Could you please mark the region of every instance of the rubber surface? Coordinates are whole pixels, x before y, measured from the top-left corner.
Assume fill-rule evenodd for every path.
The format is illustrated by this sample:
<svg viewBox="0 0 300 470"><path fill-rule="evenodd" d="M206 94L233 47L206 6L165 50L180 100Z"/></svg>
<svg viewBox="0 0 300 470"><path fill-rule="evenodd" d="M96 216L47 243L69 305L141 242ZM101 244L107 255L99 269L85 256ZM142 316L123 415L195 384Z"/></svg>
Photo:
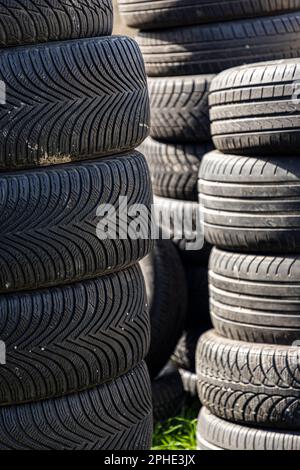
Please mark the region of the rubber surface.
<svg viewBox="0 0 300 470"><path fill-rule="evenodd" d="M198 389L200 401L215 415L223 419L244 424L263 426L267 428L299 429L300 419L300 392L299 369L300 350L298 346L285 346L247 343L223 338L211 330L203 335L198 345L197 360Z"/></svg>
<svg viewBox="0 0 300 470"><path fill-rule="evenodd" d="M113 379L135 367L146 356L150 343L150 326L143 277L138 265L126 270L99 278L62 287L34 291L30 293L11 294L0 297L0 336L6 347L6 364L0 366L0 405L8 405L54 397L90 388Z"/></svg>
<svg viewBox="0 0 300 470"><path fill-rule="evenodd" d="M206 267L196 266L185 264L185 271L187 279L188 291L188 309L183 334L178 343L171 359L178 367L194 373L195 371L195 363L196 349L199 338L203 333L212 327L210 318L209 305L208 280L208 271Z"/></svg>
<svg viewBox="0 0 300 470"><path fill-rule="evenodd" d="M194 75L194 76L154 78L148 80L151 112L151 125L150 134L153 138L168 142L179 143L193 143L206 142L211 139L210 132L210 124L208 106L208 98L209 88L214 75Z"/></svg>
<svg viewBox="0 0 300 470"><path fill-rule="evenodd" d="M209 274L210 282L210 309L213 323L217 331L223 336L234 339L257 343L271 343L291 345L296 341L300 341L300 286L299 282L300 270L300 257L296 255L282 255L274 256L242 254L234 253L213 249L211 257Z"/></svg>
<svg viewBox="0 0 300 470"><path fill-rule="evenodd" d="M143 60L137 44L131 39L123 37L106 37L100 38L50 43L35 46L11 48L2 51L0 58L0 79L6 86L6 103L0 106L0 170L49 165L87 159L133 149L141 143L148 134L150 122L149 111L149 101Z"/></svg>
<svg viewBox="0 0 300 470"><path fill-rule="evenodd" d="M190 201L198 201L198 176L200 165L203 155L213 148L211 144L200 145L194 144L168 144L156 141L150 137L139 147L140 151L144 154L149 165L152 179L152 183L154 194L162 197Z"/></svg>
<svg viewBox="0 0 300 470"><path fill-rule="evenodd" d="M286 59L300 56L300 11L298 10L293 13L267 17L230 21L198 26L188 26L180 28L172 28L159 31L140 32L137 38L145 60L146 71L149 76L167 76L205 74L215 74L228 68L248 63Z"/></svg>
<svg viewBox="0 0 300 470"><path fill-rule="evenodd" d="M0 48L11 46L51 41L56 41L88 37L108 35L112 33L113 19L113 9L111 0L0 0Z"/></svg>
<svg viewBox="0 0 300 470"><path fill-rule="evenodd" d="M203 407L199 415L197 436L198 446L198 450L268 450L272 451L277 450L300 450L300 436L299 432L287 431L285 432L273 430L269 430L243 426L222 420L210 413L207 409Z"/></svg>
<svg viewBox="0 0 300 470"><path fill-rule="evenodd" d="M153 252L143 259L140 263L145 279L150 315L151 331L151 342L149 352L146 359L150 374L152 378L156 377L168 361L182 332L187 312L187 288L184 270L177 251L170 240L156 240L154 246Z"/></svg>
<svg viewBox="0 0 300 470"><path fill-rule="evenodd" d="M204 242L203 237L201 237L202 229L200 208L198 203L194 202L171 199L155 196L154 201L158 225L162 233L164 238L172 240L179 249L180 251L193 252L197 251L201 252Z"/></svg>
<svg viewBox="0 0 300 470"><path fill-rule="evenodd" d="M184 391L193 397L197 397L197 375L193 372L183 369L179 369L179 372L182 380Z"/></svg>
<svg viewBox="0 0 300 470"><path fill-rule="evenodd" d="M90 278L124 268L142 258L149 253L153 245L151 240L135 239L130 236L125 239L107 237L105 230L107 219L103 205L112 204L111 209L119 210L120 204L119 197L126 196L129 210L136 203L143 204L150 209L152 201L151 186L149 171L144 157L135 151L129 154L86 162L18 172L8 172L0 174L0 292L5 293L67 283ZM121 224L120 216L117 212L116 223L126 229L132 221L129 219ZM108 226L114 233L115 225L111 222Z"/></svg>
<svg viewBox="0 0 300 470"><path fill-rule="evenodd" d="M298 154L300 138L299 85L300 73L300 59L290 59L241 67L221 73L213 82L211 86L210 105L210 114L212 125L212 134L215 145L219 150L247 155L252 154Z"/></svg>
<svg viewBox="0 0 300 470"><path fill-rule="evenodd" d="M208 242L219 247L235 251L258 252L266 254L283 253L297 253L300 249L300 217L299 206L300 186L299 157L276 156L270 157L252 157L227 155L216 152L212 152L204 156L200 169L200 178L199 189L204 221L205 237Z"/></svg>
<svg viewBox="0 0 300 470"><path fill-rule="evenodd" d="M218 20L224 21L229 19L255 17L264 15L275 14L300 9L300 2L297 0L276 0L266 2L265 0L225 0L227 1L219 0L161 0L157 1L149 0L119 0L120 11L127 25L141 29L153 29L164 28L170 26L177 26L206 23Z"/></svg>
<svg viewBox="0 0 300 470"><path fill-rule="evenodd" d="M185 396L185 393L181 376L178 370L171 366L167 366L157 378L152 383L153 416L154 421L155 423L163 421L175 416L180 410L183 404Z"/></svg>
<svg viewBox="0 0 300 470"><path fill-rule="evenodd" d="M73 394L58 398L20 405L0 408L0 449L5 450L147 450L151 447L152 431L152 411L150 382L146 367L143 363L127 374L110 383L77 394Z"/></svg>

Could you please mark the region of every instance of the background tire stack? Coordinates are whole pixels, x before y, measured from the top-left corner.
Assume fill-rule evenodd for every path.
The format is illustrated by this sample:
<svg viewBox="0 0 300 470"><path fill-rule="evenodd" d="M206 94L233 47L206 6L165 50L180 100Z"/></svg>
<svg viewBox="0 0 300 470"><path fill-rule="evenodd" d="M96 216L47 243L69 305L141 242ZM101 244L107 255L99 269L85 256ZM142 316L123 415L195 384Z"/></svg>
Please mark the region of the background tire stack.
<svg viewBox="0 0 300 470"><path fill-rule="evenodd" d="M156 203L165 213L171 209L180 213L184 207L189 210L194 223L198 212L198 194L197 183L199 168L204 155L212 148L208 110L208 97L210 85L215 74L231 66L260 61L300 56L300 0L281 0L274 2L242 0L213 1L201 0L171 0L165 1L137 0L119 0L120 10L128 26L140 29L137 39L144 57L150 92L151 120L151 137L144 142L142 148L150 167ZM172 359L180 368L193 374L182 372L187 390L195 393L196 380L195 371L195 353L198 336L210 326L207 304L207 264L210 246L207 242L202 250L185 252L186 242L185 238L176 239L171 230L171 237L182 255L188 281L188 311L184 332Z"/></svg>
<svg viewBox="0 0 300 470"><path fill-rule="evenodd" d="M149 126L149 105L143 60L135 41L122 37L109 37L112 29L112 6L109 0L50 1L32 0L26 4L12 0L0 4L0 78L6 86L6 103L0 105L0 337L6 346L6 364L0 366L0 449L147 449L152 442L152 416L150 380L144 360L149 348L150 328L144 281L138 262L152 250L152 241L102 239L100 205L109 203L117 210L120 196L128 196L128 207L136 203L150 207L152 200L150 176L144 156L133 150L146 137Z"/></svg>
<svg viewBox="0 0 300 470"><path fill-rule="evenodd" d="M204 334L199 342L197 353L198 392L204 407L200 413L198 433L198 449L267 450L299 450L300 384L299 380L300 340L300 162L299 158L300 122L299 93L300 59L291 59L244 66L223 72L213 80L209 101L213 141L218 150L204 156L200 174L200 190L204 213L205 233L208 241L216 245L211 254L209 271L210 305L212 319L215 329Z"/></svg>

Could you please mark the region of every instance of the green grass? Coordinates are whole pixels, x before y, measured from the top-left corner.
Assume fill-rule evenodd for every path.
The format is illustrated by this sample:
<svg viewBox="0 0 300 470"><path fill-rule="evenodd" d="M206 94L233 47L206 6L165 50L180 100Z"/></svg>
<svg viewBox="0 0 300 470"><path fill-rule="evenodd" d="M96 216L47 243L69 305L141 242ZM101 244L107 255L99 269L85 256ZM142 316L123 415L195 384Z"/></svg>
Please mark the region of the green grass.
<svg viewBox="0 0 300 470"><path fill-rule="evenodd" d="M186 403L180 414L161 423L157 423L154 429L153 445L152 450L196 450L196 429L197 417L199 410L199 402Z"/></svg>

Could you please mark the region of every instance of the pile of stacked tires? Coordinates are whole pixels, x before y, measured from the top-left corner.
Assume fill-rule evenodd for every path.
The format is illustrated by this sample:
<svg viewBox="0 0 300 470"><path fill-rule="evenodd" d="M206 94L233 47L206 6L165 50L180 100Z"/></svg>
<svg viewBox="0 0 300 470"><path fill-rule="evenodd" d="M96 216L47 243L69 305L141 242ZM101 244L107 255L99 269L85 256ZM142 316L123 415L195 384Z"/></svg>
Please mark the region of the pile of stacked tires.
<svg viewBox="0 0 300 470"><path fill-rule="evenodd" d="M167 231L179 250L185 268L188 288L188 310L183 334L171 359L181 369L186 388L194 394L196 386L195 363L196 344L201 333L210 327L208 303L207 268L210 244L206 242L202 250L186 251L187 243L192 241L191 235L197 238L198 190L198 173L205 154L212 149L208 104L209 89L216 74L228 68L246 63L300 56L300 0L281 0L274 2L242 0L213 1L201 0L170 0L166 1L140 0L119 0L120 11L128 25L140 29L137 39L144 57L150 93L151 119L150 137L144 143L142 148L149 164L157 207L164 213L181 213L185 210L193 221L192 232L178 238L174 232L162 224L162 228ZM208 242L216 242L215 238L207 237Z"/></svg>
<svg viewBox="0 0 300 470"><path fill-rule="evenodd" d="M200 413L198 433L198 449L279 450L300 450L300 382L299 378L300 348L300 164L299 155L300 133L300 110L299 101L300 59L289 59L243 66L223 72L212 83L210 97L210 111L213 141L217 149L204 157L200 175L201 200L204 208L205 235L208 241L216 246L212 251L209 270L211 316L215 329L204 334L199 342L197 353L197 366L199 395L204 407Z"/></svg>
<svg viewBox="0 0 300 470"><path fill-rule="evenodd" d="M127 197L129 208L136 203L150 208L152 197L149 171L144 157L135 150L147 135L149 127L149 104L143 59L136 42L124 37L111 37L113 12L110 0L64 0L32 0L24 2L12 0L0 3L0 83L1 89L0 126L0 339L6 350L6 357L1 356L0 377L0 449L148 449L151 443L152 425L151 384L144 360L150 343L150 326L144 281L138 262L152 250L152 241L132 238L118 239L102 236L102 205L118 210L120 196ZM123 215L117 213L116 224Z"/></svg>

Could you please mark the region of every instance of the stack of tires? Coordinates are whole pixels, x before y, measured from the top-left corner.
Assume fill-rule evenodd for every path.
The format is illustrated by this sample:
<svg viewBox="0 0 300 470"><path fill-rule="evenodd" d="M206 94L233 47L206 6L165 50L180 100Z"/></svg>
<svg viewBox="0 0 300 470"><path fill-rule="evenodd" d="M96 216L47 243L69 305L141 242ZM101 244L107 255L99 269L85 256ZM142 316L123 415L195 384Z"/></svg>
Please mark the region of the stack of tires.
<svg viewBox="0 0 300 470"><path fill-rule="evenodd" d="M300 132L299 82L300 78L300 59L288 59L245 66L231 69L220 74L212 83L210 100L213 141L218 150L204 156L200 174L201 199L204 209L205 234L208 241L216 246L212 251L209 270L211 316L215 329L203 335L199 343L197 353L197 365L199 396L204 406L199 417L198 442L199 449L280 450L300 450L300 384L299 380L300 342L300 164L299 156Z"/></svg>
<svg viewBox="0 0 300 470"><path fill-rule="evenodd" d="M144 156L133 150L146 137L149 126L149 107L145 72L142 57L135 42L125 37L110 37L112 26L112 6L110 0L75 1L35 0L24 2L12 0L0 4L0 83L1 89L0 126L0 340L7 357L1 356L0 375L0 449L148 449L151 443L152 425L151 388L147 369L143 361L148 351L150 330L144 282L138 262L152 250L152 241L132 238L116 239L102 236L103 207L110 203L110 210L119 208L119 196L127 197L129 208L137 203L150 208L152 201L150 176ZM117 226L123 214L118 213L115 219Z"/></svg>
<svg viewBox="0 0 300 470"><path fill-rule="evenodd" d="M144 57L150 92L151 120L150 138L145 141L142 148L150 167L155 198L158 209L166 214L189 214L192 221L192 231L178 238L173 229L174 224L167 228L161 220L162 229L170 235L182 255L188 280L188 313L183 335L172 359L182 370L187 389L195 393L196 382L195 369L195 351L199 335L210 325L207 304L207 265L210 245L206 243L201 250L187 251L187 242L197 238L198 196L197 183L199 168L204 155L212 149L208 107L208 96L211 83L216 74L227 68L252 62L300 56L300 0L258 1L246 0L170 0L164 1L142 0L119 0L120 10L128 25L140 29L137 39Z"/></svg>

